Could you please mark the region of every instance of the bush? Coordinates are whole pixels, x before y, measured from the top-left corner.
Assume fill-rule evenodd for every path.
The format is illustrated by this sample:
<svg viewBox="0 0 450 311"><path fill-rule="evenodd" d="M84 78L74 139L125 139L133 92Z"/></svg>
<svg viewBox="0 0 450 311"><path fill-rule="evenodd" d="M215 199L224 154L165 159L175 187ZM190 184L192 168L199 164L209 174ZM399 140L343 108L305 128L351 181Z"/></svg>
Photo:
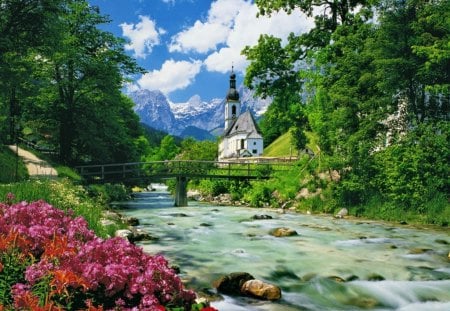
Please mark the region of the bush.
<svg viewBox="0 0 450 311"><path fill-rule="evenodd" d="M251 205L257 207L262 207L268 205L270 206L273 202L272 194L273 190L267 183L268 182L256 182L252 183L253 187L251 191L244 195L244 199Z"/></svg>
<svg viewBox="0 0 450 311"><path fill-rule="evenodd" d="M108 183L104 184L100 184L90 185L86 188L90 196L106 204L117 201L122 201L129 200L130 196L129 192L126 187L122 184L113 184Z"/></svg>

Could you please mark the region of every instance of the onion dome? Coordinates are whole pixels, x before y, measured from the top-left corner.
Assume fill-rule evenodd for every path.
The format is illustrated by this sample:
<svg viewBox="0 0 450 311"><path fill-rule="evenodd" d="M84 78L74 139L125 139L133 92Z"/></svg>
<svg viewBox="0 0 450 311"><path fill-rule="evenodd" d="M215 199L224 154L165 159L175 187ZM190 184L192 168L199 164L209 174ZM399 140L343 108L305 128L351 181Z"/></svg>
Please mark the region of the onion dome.
<svg viewBox="0 0 450 311"><path fill-rule="evenodd" d="M230 87L227 93L226 99L228 100L226 101L239 101L239 94L237 90L236 89L236 76L233 70L233 66L232 69L232 71L230 75Z"/></svg>

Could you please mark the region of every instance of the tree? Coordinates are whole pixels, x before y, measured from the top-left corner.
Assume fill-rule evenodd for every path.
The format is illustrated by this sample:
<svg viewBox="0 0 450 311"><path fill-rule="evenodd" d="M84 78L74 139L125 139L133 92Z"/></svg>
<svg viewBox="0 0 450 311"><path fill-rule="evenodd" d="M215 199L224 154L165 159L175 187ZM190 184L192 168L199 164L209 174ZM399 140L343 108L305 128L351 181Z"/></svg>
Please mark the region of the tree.
<svg viewBox="0 0 450 311"><path fill-rule="evenodd" d="M307 1L285 0L277 1L261 0L256 2L260 8L260 14L268 14L280 10L291 11L297 7L307 14L313 15L317 6L322 5L329 14L315 15L316 25L310 32L296 37L291 35L284 47L278 39L262 37L256 47L247 48L242 52L252 60L245 82L250 83L263 94L275 95L282 94L300 95L304 103L300 112L306 113L310 127L319 137L319 145L331 168L340 170L341 181L334 189L340 203L353 205L367 202L374 193L392 202L414 204L401 198L422 196L429 199L429 193L446 191L441 177L435 182L427 176L442 176L442 162L436 159L440 156L448 157L445 152L429 161L430 146L439 146L448 136L448 127L442 125L442 120L449 122L449 54L448 40L450 32L448 1L421 1L415 0L393 1ZM435 169L427 165L425 170L414 163L429 163L434 162L439 166ZM411 165L405 166L401 157L410 158ZM392 167L392 175L387 174L380 169ZM283 101L291 108L299 101ZM409 173L408 178L398 178L405 170ZM432 139L425 139L425 135L432 135ZM383 155L390 160L382 161ZM425 204L423 200L418 200L419 204ZM375 11L377 19L372 18ZM285 109L287 115L291 109Z"/></svg>
<svg viewBox="0 0 450 311"><path fill-rule="evenodd" d="M1 10L0 21L0 134L8 133L8 135L0 135L0 137L9 137L8 142L11 143L13 139L15 128L19 121L19 104L21 100L29 95L31 85L27 79L30 74L32 61L29 57L29 50L38 49L48 44L48 38L52 37L61 1L57 0L40 0L36 1L16 0L0 0L0 6ZM9 118L9 122L5 121Z"/></svg>
<svg viewBox="0 0 450 311"><path fill-rule="evenodd" d="M64 13L59 20L59 32L53 36L54 40L60 43L49 47L37 58L40 68L38 75L42 82L40 94L42 113L51 115L57 128L53 129L60 152L60 159L66 163L101 160L107 161L124 160L132 144L132 140L119 129L128 126L122 118L124 111L129 117L132 106L121 96L120 91L125 75L142 71L134 61L125 54L123 47L123 41L98 28L100 24L110 22L107 18L101 15L96 7L91 7L85 0L71 0L65 2ZM111 137L116 137L124 142L111 142ZM135 118L132 126L136 127L139 120ZM134 155L129 159L137 159Z"/></svg>

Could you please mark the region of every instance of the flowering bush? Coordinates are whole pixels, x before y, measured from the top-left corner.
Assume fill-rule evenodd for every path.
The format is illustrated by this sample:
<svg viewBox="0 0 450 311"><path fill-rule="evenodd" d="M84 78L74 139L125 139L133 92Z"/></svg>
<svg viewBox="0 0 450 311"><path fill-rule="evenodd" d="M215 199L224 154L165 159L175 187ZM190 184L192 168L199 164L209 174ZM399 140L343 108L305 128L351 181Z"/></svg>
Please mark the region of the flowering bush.
<svg viewBox="0 0 450 311"><path fill-rule="evenodd" d="M184 288L180 279L169 266L167 260L161 256L149 256L140 248L121 238L101 239L88 229L86 221L80 217L73 217L72 212L59 210L43 201L28 203L24 202L13 204L10 196L8 202L0 204L0 310L150 310L197 310L194 303L195 293ZM207 307L199 310L215 310Z"/></svg>

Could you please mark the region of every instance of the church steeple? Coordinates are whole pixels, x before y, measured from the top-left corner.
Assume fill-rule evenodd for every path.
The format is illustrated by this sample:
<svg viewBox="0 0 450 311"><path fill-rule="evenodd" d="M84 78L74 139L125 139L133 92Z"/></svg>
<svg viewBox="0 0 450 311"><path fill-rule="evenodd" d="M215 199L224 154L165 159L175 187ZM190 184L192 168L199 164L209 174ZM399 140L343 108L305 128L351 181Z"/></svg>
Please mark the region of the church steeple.
<svg viewBox="0 0 450 311"><path fill-rule="evenodd" d="M232 70L230 76L230 86L227 95L227 100L239 101L239 94L236 89L236 76L234 72L234 66L232 66Z"/></svg>
<svg viewBox="0 0 450 311"><path fill-rule="evenodd" d="M229 89L227 93L225 105L225 132L233 122L240 114L241 106L238 92L236 89L236 76L234 72L234 65L232 68L229 81L230 85Z"/></svg>

